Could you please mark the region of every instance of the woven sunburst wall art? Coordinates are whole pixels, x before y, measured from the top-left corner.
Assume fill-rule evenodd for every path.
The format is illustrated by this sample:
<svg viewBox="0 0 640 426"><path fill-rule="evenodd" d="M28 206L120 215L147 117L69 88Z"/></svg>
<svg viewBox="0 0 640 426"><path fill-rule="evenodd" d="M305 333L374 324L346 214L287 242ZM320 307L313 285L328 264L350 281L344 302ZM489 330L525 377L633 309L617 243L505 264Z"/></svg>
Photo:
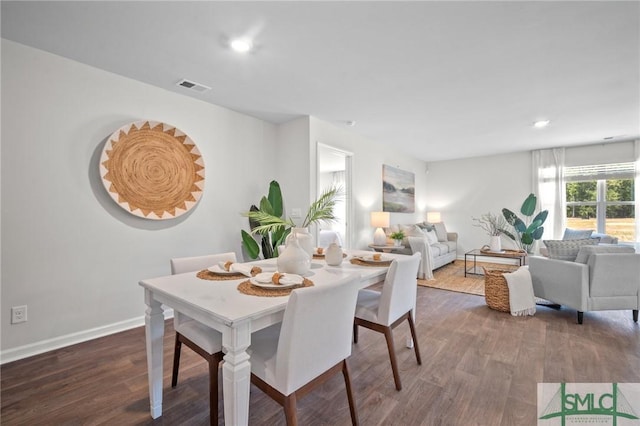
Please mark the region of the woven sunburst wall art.
<svg viewBox="0 0 640 426"><path fill-rule="evenodd" d="M134 215L148 219L163 220L178 217L193 208L201 197L204 186L204 162L194 142L185 134L176 128L164 123L149 121L140 121L123 126L111 135L105 145L100 162L100 174L104 185L110 196L124 209Z"/></svg>

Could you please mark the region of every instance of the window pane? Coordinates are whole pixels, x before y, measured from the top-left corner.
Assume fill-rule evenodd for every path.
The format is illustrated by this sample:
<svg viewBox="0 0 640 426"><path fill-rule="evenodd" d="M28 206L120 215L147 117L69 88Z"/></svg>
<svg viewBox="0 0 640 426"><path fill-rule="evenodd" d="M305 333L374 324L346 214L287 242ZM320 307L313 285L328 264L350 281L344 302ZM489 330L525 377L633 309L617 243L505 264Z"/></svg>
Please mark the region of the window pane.
<svg viewBox="0 0 640 426"><path fill-rule="evenodd" d="M593 220L594 223L596 223L596 213L597 209L595 204L587 204L583 205L568 205L566 208L566 219L575 218L585 220ZM593 228L575 228L578 229L596 229L595 227Z"/></svg>
<svg viewBox="0 0 640 426"><path fill-rule="evenodd" d="M634 179L611 179L606 181L607 189L606 193L607 201L634 201Z"/></svg>
<svg viewBox="0 0 640 426"><path fill-rule="evenodd" d="M594 232L597 228L597 221L595 217L588 219L583 219L579 217L567 217L567 221L566 224L567 228L573 229L594 230Z"/></svg>
<svg viewBox="0 0 640 426"><path fill-rule="evenodd" d="M589 202L587 201L595 202L597 198L597 181L592 181L568 182L566 185L566 201L569 202Z"/></svg>
<svg viewBox="0 0 640 426"><path fill-rule="evenodd" d="M606 216L605 232L610 235L618 237L619 241L624 241L631 242L636 241L635 228L635 209L633 205L611 205L606 208Z"/></svg>

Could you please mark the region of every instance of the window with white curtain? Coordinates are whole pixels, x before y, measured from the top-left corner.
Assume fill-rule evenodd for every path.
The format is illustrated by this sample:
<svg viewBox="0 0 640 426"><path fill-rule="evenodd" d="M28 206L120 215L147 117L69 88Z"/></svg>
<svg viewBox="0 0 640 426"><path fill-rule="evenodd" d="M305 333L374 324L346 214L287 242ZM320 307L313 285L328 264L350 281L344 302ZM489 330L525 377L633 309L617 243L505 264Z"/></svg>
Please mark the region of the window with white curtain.
<svg viewBox="0 0 640 426"><path fill-rule="evenodd" d="M633 162L567 167L564 170L566 202L566 227L574 229L592 229L600 233L604 233L617 237L622 242L630 242L637 241L636 228L635 177L635 166Z"/></svg>

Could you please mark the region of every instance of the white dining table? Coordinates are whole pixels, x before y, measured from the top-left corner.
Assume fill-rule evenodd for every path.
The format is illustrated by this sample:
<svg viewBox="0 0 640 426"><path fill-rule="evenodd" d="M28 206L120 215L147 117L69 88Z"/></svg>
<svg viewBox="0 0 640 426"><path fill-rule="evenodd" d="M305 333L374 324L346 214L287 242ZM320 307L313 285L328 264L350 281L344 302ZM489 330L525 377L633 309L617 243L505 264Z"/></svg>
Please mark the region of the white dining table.
<svg viewBox="0 0 640 426"><path fill-rule="evenodd" d="M249 416L249 400L251 365L248 349L251 344L251 333L282 321L288 297L262 297L242 294L237 288L239 283L247 279L212 281L198 278L195 272L184 273L142 280L139 284L144 288L146 311L145 317L146 343L151 418L162 416L164 308L169 307L221 332L224 355L223 372L223 391L225 424L237 426L247 425ZM317 285L323 285L352 274L358 274L357 285L361 288L383 281L387 271L388 266L364 266L351 264L349 260L354 256L372 256L371 251L348 251L348 257L338 266L329 266L322 260L314 259L307 278ZM276 258L251 263L262 267L264 271L276 270ZM392 259L403 255L385 254L384 259Z"/></svg>

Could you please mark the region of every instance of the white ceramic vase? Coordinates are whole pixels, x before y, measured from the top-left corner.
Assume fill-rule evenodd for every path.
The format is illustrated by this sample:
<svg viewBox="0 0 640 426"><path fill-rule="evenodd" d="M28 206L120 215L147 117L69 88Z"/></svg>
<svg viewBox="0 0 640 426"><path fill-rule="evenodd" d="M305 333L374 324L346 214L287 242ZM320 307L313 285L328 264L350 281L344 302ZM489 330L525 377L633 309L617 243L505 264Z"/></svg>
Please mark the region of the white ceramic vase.
<svg viewBox="0 0 640 426"><path fill-rule="evenodd" d="M343 252L341 248L338 244L334 242L329 245L325 252L325 260L328 265L333 266L337 266L341 264L343 260Z"/></svg>
<svg viewBox="0 0 640 426"><path fill-rule="evenodd" d="M307 252L300 247L298 239L294 238L288 241L284 249L277 258L277 268L280 273L288 273L302 275L306 274L310 268L311 259Z"/></svg>
<svg viewBox="0 0 640 426"><path fill-rule="evenodd" d="M299 245L303 250L307 252L310 259L311 259L314 253L314 245L313 238L308 229L305 228L293 227L290 234L289 234L286 239L287 246L292 239L297 239Z"/></svg>
<svg viewBox="0 0 640 426"><path fill-rule="evenodd" d="M495 252L499 252L502 250L501 247L501 240L500 236L491 236L490 239L490 251Z"/></svg>

